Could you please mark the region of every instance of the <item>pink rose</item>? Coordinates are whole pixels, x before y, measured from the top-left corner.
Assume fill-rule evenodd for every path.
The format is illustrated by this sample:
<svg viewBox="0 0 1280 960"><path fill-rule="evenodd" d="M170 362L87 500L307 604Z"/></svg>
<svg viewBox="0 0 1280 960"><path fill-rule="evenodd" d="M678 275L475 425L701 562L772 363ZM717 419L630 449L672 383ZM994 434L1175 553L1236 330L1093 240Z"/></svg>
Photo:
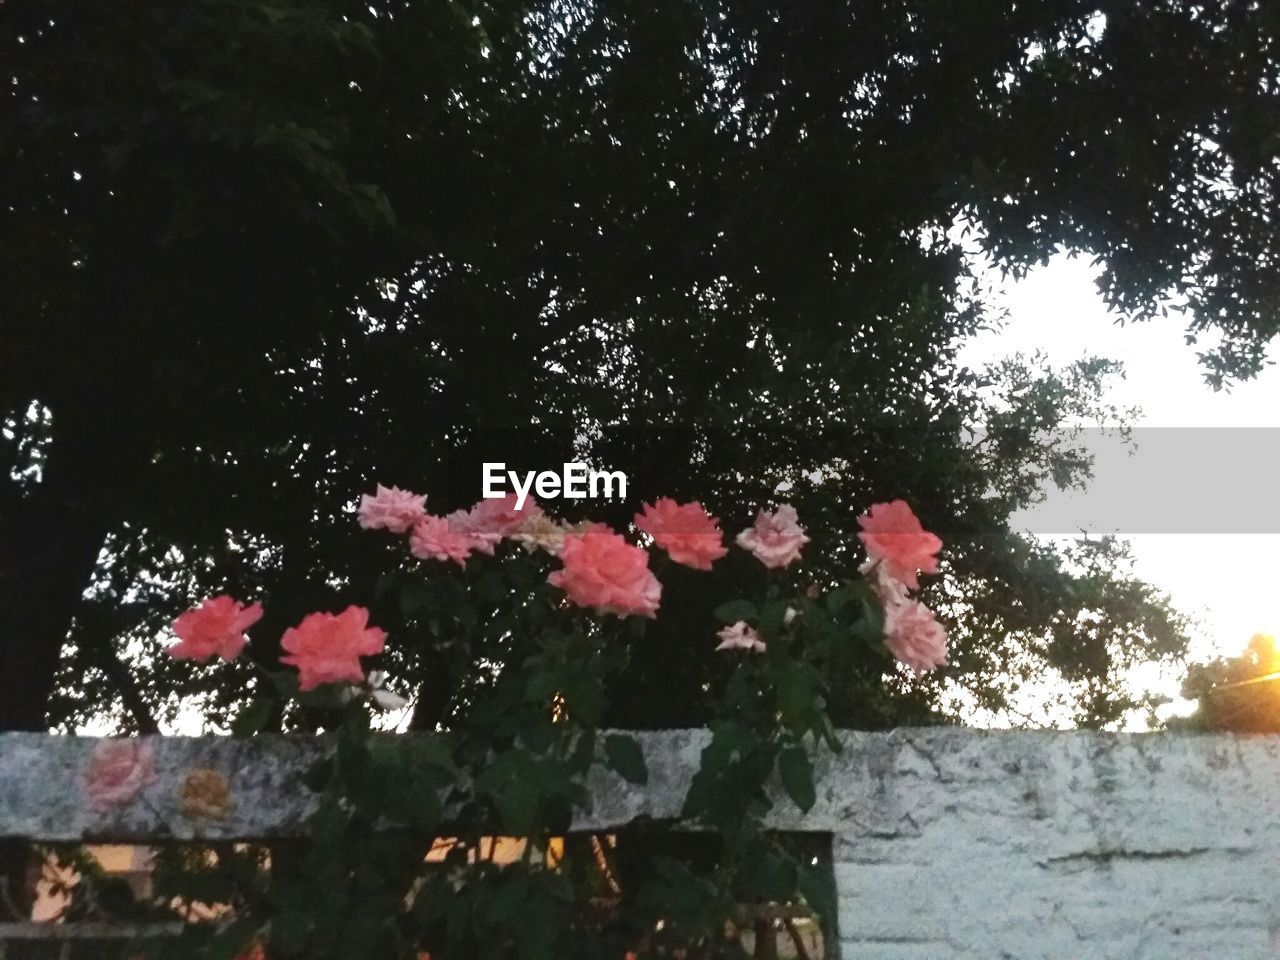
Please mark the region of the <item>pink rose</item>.
<svg viewBox="0 0 1280 960"><path fill-rule="evenodd" d="M722 542L722 535L715 518L710 516L700 503L694 502L682 505L667 497L661 497L653 505L644 504L643 512L635 515L635 523L638 529L650 535L656 545L666 550L673 561L696 569L710 570L714 561L728 553Z"/></svg>
<svg viewBox="0 0 1280 960"><path fill-rule="evenodd" d="M562 548L565 536L578 531L571 530L568 526L544 514L540 514L526 520L517 532L512 535L512 539L519 543L529 552L540 549L554 556L559 556Z"/></svg>
<svg viewBox="0 0 1280 960"><path fill-rule="evenodd" d="M203 601L200 605L181 614L171 626L180 641L166 649L169 654L178 659L187 659L203 662L216 655L229 662L237 657L247 642L244 631L258 621L263 615L262 605L256 602L246 607L226 594Z"/></svg>
<svg viewBox="0 0 1280 960"><path fill-rule="evenodd" d="M379 484L374 495L362 494L358 512L360 526L365 529L384 529L399 534L410 530L425 514L425 496L394 487L385 487Z"/></svg>
<svg viewBox="0 0 1280 960"><path fill-rule="evenodd" d="M508 494L502 497L482 499L466 510L457 510L447 516L451 530L465 537L471 550L493 555L496 547L504 538L515 536L531 522L543 517L543 510L532 497L527 497L524 506L518 510L515 505L517 498L516 494Z"/></svg>
<svg viewBox="0 0 1280 960"><path fill-rule="evenodd" d="M154 747L150 742L131 738L109 738L99 740L92 752L84 773L84 788L90 805L99 809L127 806L136 800L144 788L157 780L154 761Z"/></svg>
<svg viewBox="0 0 1280 960"><path fill-rule="evenodd" d="M385 646L385 630L367 626L368 612L366 608L352 605L338 615L322 612L309 614L295 627L286 630L281 640L281 646L289 655L280 657L281 662L299 668L301 691L309 691L322 684L346 681L361 684L366 679L359 658L381 653Z"/></svg>
<svg viewBox="0 0 1280 960"><path fill-rule="evenodd" d="M565 590L570 601L579 606L590 607L620 616L637 615L654 618L658 609L662 586L649 569L647 551L627 543L621 535L606 530L592 529L578 535L565 536L561 555L565 568L550 573L548 582Z"/></svg>
<svg viewBox="0 0 1280 960"><path fill-rule="evenodd" d="M739 621L718 631L717 636L723 641L716 647L716 651L741 650L756 652L765 652L766 645L756 630L743 621Z"/></svg>
<svg viewBox="0 0 1280 960"><path fill-rule="evenodd" d="M905 602L908 597L908 588L903 582L894 578L889 572L885 564L874 560L866 560L858 569L867 579L873 591L886 609L891 605Z"/></svg>
<svg viewBox="0 0 1280 960"><path fill-rule="evenodd" d="M917 572L938 573L938 568L936 555L942 545L941 539L923 529L920 522L906 502L901 499L873 505L868 512L857 519L862 531L858 535L865 547L872 562L883 565L888 576L911 589L918 588Z"/></svg>
<svg viewBox="0 0 1280 960"><path fill-rule="evenodd" d="M767 568L784 568L799 558L801 547L810 540L799 525L795 509L789 505L782 505L772 514L763 510L758 512L753 526L739 533L736 539L738 545L749 551Z"/></svg>
<svg viewBox="0 0 1280 960"><path fill-rule="evenodd" d="M479 529L499 534L503 537L508 537L518 532L525 523L533 518L542 515L543 510L532 495L526 496L523 507L517 509L516 504L518 498L516 494L510 493L502 497L494 498L483 498L474 505L471 512Z"/></svg>
<svg viewBox="0 0 1280 960"><path fill-rule="evenodd" d="M475 542L474 548L491 555L494 551L494 546L504 538L513 536L532 520L543 516L543 510L532 497L527 497L522 509L516 509L517 496L513 493L497 498L484 498L477 502L468 510L456 511L448 516L454 529L471 537Z"/></svg>
<svg viewBox="0 0 1280 960"><path fill-rule="evenodd" d="M913 600L889 605L885 613L885 644L896 658L917 673L928 672L945 663L947 658L946 640L947 636L945 628L936 619L934 613L921 602Z"/></svg>
<svg viewBox="0 0 1280 960"><path fill-rule="evenodd" d="M420 559L452 560L463 567L473 548L473 541L471 537L454 529L450 521L442 517L427 515L416 523L410 538L410 552Z"/></svg>
<svg viewBox="0 0 1280 960"><path fill-rule="evenodd" d="M486 519L478 510L478 504L469 510L457 510L446 516L450 529L465 538L470 550L492 556L497 545L503 538L503 534L487 527Z"/></svg>

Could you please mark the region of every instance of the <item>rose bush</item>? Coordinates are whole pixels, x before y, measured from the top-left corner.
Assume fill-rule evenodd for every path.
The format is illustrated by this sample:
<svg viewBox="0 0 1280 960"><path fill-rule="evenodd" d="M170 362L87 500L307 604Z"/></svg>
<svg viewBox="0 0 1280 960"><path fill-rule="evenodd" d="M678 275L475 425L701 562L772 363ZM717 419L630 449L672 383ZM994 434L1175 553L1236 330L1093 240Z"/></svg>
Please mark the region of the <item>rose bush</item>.
<svg viewBox="0 0 1280 960"><path fill-rule="evenodd" d="M791 504L763 510L734 539L754 566L751 595L725 597L703 634L688 643L713 643L724 655L707 746L685 801L684 817L718 840L714 871L658 856L646 871L610 865L607 844L583 849L561 838L589 800L584 778L597 762L636 784L648 777L643 752L630 736L599 730L608 680L625 676L629 645L644 642L644 624L662 615L663 572L687 567L695 578L731 559L717 520L701 505L660 498L636 514L630 531L554 518L531 499L518 511L513 495L442 515L427 514L424 495L380 485L356 510L360 526L403 537L397 555L419 563L383 578L378 602L398 596L401 611L439 636L444 688L450 683L449 656L478 658L491 665L486 682L458 693L465 707L440 721L437 730L401 737L376 734L373 716L408 704L373 667L394 642L361 606L309 614L280 638L282 672L259 662L267 680L262 700L236 721L235 733L249 736L280 716L333 735L333 748L309 778L320 799L304 849L257 861L246 851L216 851L197 870L234 908L219 921L188 930L176 955L228 957L249 948L268 958L539 958L732 956L739 901L802 901L830 916L830 894L819 871L762 828L777 787L803 810L816 802L811 750L821 743L841 748L824 705L861 646L871 645L915 673L946 663L946 629L916 596L920 573L937 572L941 540L926 531L904 501L873 505L859 520L867 558L856 575L824 588L799 574L810 539ZM238 658L263 608L224 596L203 602L174 621L173 656L198 662ZM148 781L147 760L112 745L89 766L85 789L97 803L129 804ZM491 862L494 836L523 837L525 856L500 870ZM487 646L462 648L452 632L484 623ZM192 806L206 817L235 802L218 791L214 802ZM442 849L444 861L428 862L427 851Z"/></svg>

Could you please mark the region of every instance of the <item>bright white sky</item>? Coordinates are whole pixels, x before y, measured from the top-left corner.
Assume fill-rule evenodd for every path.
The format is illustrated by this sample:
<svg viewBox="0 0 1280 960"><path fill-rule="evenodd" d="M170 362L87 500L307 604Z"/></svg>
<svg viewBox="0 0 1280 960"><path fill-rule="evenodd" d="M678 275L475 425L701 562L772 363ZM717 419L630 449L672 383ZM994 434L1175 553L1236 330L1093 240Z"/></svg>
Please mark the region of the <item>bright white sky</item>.
<svg viewBox="0 0 1280 960"><path fill-rule="evenodd" d="M1193 347L1184 344L1184 319L1173 315L1146 323L1120 326L1107 311L1093 282L1100 271L1084 259L1063 255L1019 281L1000 284L996 302L1008 310L1008 324L1000 331L981 335L962 349L961 360L972 367L1013 353L1043 351L1056 367L1090 354L1123 361L1127 377L1110 394L1117 406L1141 406L1140 427L1201 428L1195 431L1139 431L1133 457L1115 457L1102 464L1090 494L1050 494L1054 515L1079 518L1073 527L1115 532L1118 491L1129 493L1135 514L1145 507L1140 492L1148 489L1170 513L1200 518L1202 528L1211 529L1223 510L1233 511L1223 524L1236 530L1253 530L1248 518L1274 514L1280 429L1274 437L1211 428L1280 428L1280 369L1271 366L1256 379L1216 393L1206 384ZM1198 619L1191 653L1194 659L1241 652L1254 632L1280 633L1280 594L1275 583L1280 527L1265 522L1266 532L1140 533L1130 535L1137 575L1167 592L1179 610ZM1216 443L1240 456L1211 455ZM1176 454L1180 443L1185 449L1181 469ZM1036 518L1029 518L1026 529L1034 529Z"/></svg>

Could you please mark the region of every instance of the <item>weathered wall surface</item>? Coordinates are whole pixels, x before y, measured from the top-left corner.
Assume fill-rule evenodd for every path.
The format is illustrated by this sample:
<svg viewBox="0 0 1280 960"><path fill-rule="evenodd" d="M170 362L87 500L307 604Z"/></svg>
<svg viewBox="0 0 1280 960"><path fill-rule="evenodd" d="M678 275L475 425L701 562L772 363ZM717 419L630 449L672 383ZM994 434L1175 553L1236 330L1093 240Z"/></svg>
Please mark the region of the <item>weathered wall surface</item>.
<svg viewBox="0 0 1280 960"><path fill-rule="evenodd" d="M847 960L1254 960L1280 957L1280 738L1013 732L931 729L844 735L845 751L816 757L822 773L817 806L803 816L780 799L773 823L777 828L831 833L839 898L842 956ZM0 836L142 840L160 837L260 837L295 831L309 806L299 778L317 746L276 739L155 738L157 781L126 811L95 812L84 801L80 780L93 740L0 733ZM640 814L674 819L706 736L701 730L640 734L650 766L650 784L637 791L601 769L593 776L594 812L578 824L582 829L618 825ZM225 820L190 819L178 802L182 782L193 769L217 769L230 779L232 804Z"/></svg>
<svg viewBox="0 0 1280 960"><path fill-rule="evenodd" d="M949 730L899 732L882 737L858 738L825 784L825 798L813 822L833 831L844 960L993 960L1039 958L1046 960L1257 960L1280 957L1280 738L1122 736L1079 733L989 733Z"/></svg>

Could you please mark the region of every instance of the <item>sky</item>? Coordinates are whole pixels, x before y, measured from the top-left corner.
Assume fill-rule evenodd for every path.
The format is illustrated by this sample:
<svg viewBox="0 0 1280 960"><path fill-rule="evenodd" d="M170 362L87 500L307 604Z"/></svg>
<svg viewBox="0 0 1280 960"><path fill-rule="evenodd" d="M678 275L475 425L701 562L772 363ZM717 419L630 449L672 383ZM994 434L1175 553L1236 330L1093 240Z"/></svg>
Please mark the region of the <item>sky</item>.
<svg viewBox="0 0 1280 960"><path fill-rule="evenodd" d="M1168 593L1177 609L1196 619L1190 652L1193 659L1241 653L1254 633L1280 633L1280 593L1275 586L1277 553L1280 549L1280 498L1275 493L1280 456L1280 368L1271 365L1256 379L1216 392L1205 382L1194 348L1184 343L1185 317L1175 316L1120 326L1106 308L1093 283L1101 270L1086 259L1060 255L1019 281L988 280L997 286L994 303L1008 312L1003 328L980 335L962 347L961 361L974 367L1016 352L1043 351L1054 365L1064 365L1089 354L1122 361L1126 376L1111 389L1107 399L1121 407L1139 406L1133 450L1125 450L1118 439L1095 440L1099 454L1094 482L1085 494L1050 492L1046 505L1014 518L1021 528L1042 535L1084 531L1123 533L1131 544L1136 575Z"/></svg>

